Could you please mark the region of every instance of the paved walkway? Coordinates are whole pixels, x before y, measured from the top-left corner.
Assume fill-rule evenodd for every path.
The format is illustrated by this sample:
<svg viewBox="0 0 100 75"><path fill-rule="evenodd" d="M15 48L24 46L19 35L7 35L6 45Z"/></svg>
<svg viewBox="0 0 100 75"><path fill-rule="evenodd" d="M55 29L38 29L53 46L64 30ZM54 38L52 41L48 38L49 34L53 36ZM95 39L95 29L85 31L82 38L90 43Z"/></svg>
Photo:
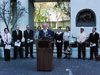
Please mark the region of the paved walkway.
<svg viewBox="0 0 100 75"><path fill-rule="evenodd" d="M8 62L4 61L4 59L0 59L0 75L70 75L69 72L69 71L73 73L73 75L100 75L100 62L94 61L96 60L90 60L92 61L85 59L87 60L81 60L77 59L77 48L73 48L72 54L72 58L70 59L66 59L62 58L64 57L64 53L61 59L57 59L56 54L56 52L54 52L53 57L53 68L51 72L49 72L37 71L37 64L36 55L36 51L34 54L35 58L33 59L30 58L26 59L19 59L19 58L15 60L12 59L12 60ZM89 58L89 48L87 48L86 54L86 58ZM100 53L100 49L99 47L99 51Z"/></svg>
<svg viewBox="0 0 100 75"><path fill-rule="evenodd" d="M71 68L71 73L72 71L73 75L100 75L100 62L94 61L96 60L90 60L92 61L88 60L84 60L72 59L66 59L60 58L62 59L58 59L55 57L53 57L53 70L50 72L37 71L37 69L36 58L32 59L31 58L25 59L19 59L19 58L15 60L12 60L8 62L4 61L4 59L0 59L0 75L71 75L68 73L70 72L65 70L70 70Z"/></svg>

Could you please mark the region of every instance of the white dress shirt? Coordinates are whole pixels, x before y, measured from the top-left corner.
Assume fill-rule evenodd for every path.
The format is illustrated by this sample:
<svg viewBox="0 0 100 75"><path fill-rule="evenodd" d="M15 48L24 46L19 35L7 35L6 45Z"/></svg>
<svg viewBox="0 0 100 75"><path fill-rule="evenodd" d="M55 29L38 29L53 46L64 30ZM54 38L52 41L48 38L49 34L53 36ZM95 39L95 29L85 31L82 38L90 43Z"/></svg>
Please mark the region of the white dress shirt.
<svg viewBox="0 0 100 75"><path fill-rule="evenodd" d="M47 29L43 29L44 34L45 32L45 36L46 38L47 30Z"/></svg>
<svg viewBox="0 0 100 75"><path fill-rule="evenodd" d="M17 36L19 34L18 30L16 30Z"/></svg>
<svg viewBox="0 0 100 75"><path fill-rule="evenodd" d="M94 35L92 36L94 36L96 32L91 33Z"/></svg>
<svg viewBox="0 0 100 75"><path fill-rule="evenodd" d="M82 43L86 41L86 33L84 32L80 33L78 33L77 40L78 43L82 42L80 43Z"/></svg>

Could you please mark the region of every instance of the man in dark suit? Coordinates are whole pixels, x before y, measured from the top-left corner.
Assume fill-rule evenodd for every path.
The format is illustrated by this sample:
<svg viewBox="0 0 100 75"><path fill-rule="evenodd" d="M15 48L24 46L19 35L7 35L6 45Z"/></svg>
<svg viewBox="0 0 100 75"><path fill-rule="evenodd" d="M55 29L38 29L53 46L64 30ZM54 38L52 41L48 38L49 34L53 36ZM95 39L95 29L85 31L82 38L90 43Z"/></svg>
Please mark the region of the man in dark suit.
<svg viewBox="0 0 100 75"><path fill-rule="evenodd" d="M51 30L47 29L47 24L45 23L41 26L43 26L43 28L40 32L39 30L39 38L46 39L47 38L52 39L54 38L52 38L53 34Z"/></svg>
<svg viewBox="0 0 100 75"><path fill-rule="evenodd" d="M22 32L23 31L19 30L19 26L16 26L16 30L13 31L12 34L13 39L14 43L14 59L18 58L17 57L17 53L19 52L20 58L23 58L23 53L21 45L22 36ZM19 43L19 47L18 45ZM16 43L17 43L17 44L16 45Z"/></svg>
<svg viewBox="0 0 100 75"><path fill-rule="evenodd" d="M98 54L98 45L99 35L96 31L96 28L93 28L92 30L92 34L91 32L89 36L90 50L90 60L94 59L93 58L93 53L95 56L95 60Z"/></svg>
<svg viewBox="0 0 100 75"><path fill-rule="evenodd" d="M34 38L33 40L34 35L34 31L30 29L30 26L28 25L27 24L26 29L24 32L25 44L25 48L26 50L25 55L26 59L28 56L28 52L29 50L28 49L30 48L30 55L32 59L33 57L33 42Z"/></svg>

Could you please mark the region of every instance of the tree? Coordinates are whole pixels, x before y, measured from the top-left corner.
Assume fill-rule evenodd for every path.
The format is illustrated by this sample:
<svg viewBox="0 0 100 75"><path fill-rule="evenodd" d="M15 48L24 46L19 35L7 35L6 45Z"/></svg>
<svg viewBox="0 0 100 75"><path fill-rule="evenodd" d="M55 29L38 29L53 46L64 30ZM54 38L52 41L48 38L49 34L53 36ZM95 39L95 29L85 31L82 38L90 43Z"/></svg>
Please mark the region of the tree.
<svg viewBox="0 0 100 75"><path fill-rule="evenodd" d="M64 14L70 16L70 6L69 2L61 2L57 1L57 4L54 6L60 9Z"/></svg>
<svg viewBox="0 0 100 75"><path fill-rule="evenodd" d="M2 21L5 23L6 27L8 30L12 30L14 28L14 25L16 25L17 22L24 15L24 13L26 13L26 10L25 7L21 6L21 2L19 1L18 2L12 2L11 4L9 1L3 1L3 3L1 4L1 6L0 6L0 19ZM13 10L13 6L16 5L16 7L17 9L16 9L16 14L14 14L14 12L13 12L14 10ZM16 16L15 16L16 15ZM12 25L12 26L11 25ZM11 26L11 27L10 26Z"/></svg>
<svg viewBox="0 0 100 75"><path fill-rule="evenodd" d="M46 19L46 13L49 8L46 6L48 4L44 2L43 4L42 2L37 4L36 2L35 6L35 10L34 15L35 15L34 20L38 22L44 22Z"/></svg>
<svg viewBox="0 0 100 75"><path fill-rule="evenodd" d="M48 19L50 15L48 12L48 11L51 7L53 5L50 1L49 3L45 2L41 2L39 3L34 3L34 21L39 23L39 24L35 24L37 25L41 25L40 24L40 22L46 22L50 19Z"/></svg>
<svg viewBox="0 0 100 75"><path fill-rule="evenodd" d="M69 19L70 19L69 4L68 6L69 2L63 2L57 1L59 2L48 2L50 3L44 2L36 3L32 2L33 4L34 10L33 14L34 12L34 21L39 23L42 22L51 22L49 23L52 27L52 21L56 21L56 24L55 25L57 29L59 21L62 21L66 19L64 18ZM53 14L54 15L54 19L56 15L56 19L55 20L51 18L53 18ZM37 25L39 24L34 24ZM64 23L63 26L64 28Z"/></svg>
<svg viewBox="0 0 100 75"><path fill-rule="evenodd" d="M56 24L56 29L58 26L58 22L59 18L63 17L62 18L62 22L64 17L64 16L68 16L70 19L70 9L69 2L61 2L58 0L54 7L54 8L56 12L60 12L60 15L58 15L56 14L57 21ZM64 28L64 23L63 26Z"/></svg>

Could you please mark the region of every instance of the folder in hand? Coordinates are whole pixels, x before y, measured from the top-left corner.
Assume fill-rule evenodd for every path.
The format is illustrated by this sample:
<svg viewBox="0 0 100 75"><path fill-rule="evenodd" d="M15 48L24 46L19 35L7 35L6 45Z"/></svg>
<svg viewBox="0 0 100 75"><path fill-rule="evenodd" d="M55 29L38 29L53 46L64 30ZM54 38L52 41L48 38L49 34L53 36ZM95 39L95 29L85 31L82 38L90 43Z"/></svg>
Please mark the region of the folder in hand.
<svg viewBox="0 0 100 75"><path fill-rule="evenodd" d="M10 50L11 49L11 45L7 45L6 43L5 48L6 49Z"/></svg>

